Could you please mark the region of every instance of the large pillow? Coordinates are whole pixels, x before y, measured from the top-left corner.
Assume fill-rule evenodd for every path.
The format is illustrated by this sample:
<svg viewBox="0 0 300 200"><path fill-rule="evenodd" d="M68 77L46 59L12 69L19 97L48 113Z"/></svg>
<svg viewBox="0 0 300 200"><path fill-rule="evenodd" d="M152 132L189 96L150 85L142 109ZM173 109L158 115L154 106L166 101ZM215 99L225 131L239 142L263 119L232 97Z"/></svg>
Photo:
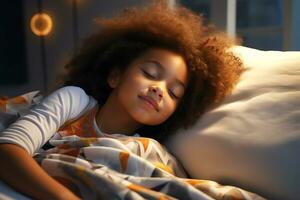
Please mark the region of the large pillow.
<svg viewBox="0 0 300 200"><path fill-rule="evenodd" d="M245 47L237 46L231 50L243 60L246 69L232 94L218 107L207 113L191 128L187 130L182 130L166 144L173 154L178 157L189 174L193 178L214 180L220 183L234 185L259 194L269 199L300 199L300 52L262 51Z"/></svg>

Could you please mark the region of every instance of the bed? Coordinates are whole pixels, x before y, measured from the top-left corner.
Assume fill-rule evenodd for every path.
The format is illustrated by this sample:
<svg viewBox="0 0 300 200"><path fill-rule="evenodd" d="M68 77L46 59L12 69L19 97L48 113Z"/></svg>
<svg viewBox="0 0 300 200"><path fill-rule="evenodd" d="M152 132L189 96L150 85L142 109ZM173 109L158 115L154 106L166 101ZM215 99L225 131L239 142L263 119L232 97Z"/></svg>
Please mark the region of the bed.
<svg viewBox="0 0 300 200"><path fill-rule="evenodd" d="M300 161L299 157L300 149L300 52L262 51L240 46L230 49L244 61L246 69L232 95L228 96L222 104L208 112L192 127L187 130L181 130L172 138L162 145L151 139L139 137L130 137L116 134L101 138L63 135L52 139L52 143L55 147L35 155L35 159L42 167L47 172L84 199L234 199L300 199L298 188L300 175ZM0 99L1 118L0 131L21 115L23 115L42 98L38 92L34 91L11 99ZM0 181L0 199L27 199L29 198L17 192L4 183Z"/></svg>

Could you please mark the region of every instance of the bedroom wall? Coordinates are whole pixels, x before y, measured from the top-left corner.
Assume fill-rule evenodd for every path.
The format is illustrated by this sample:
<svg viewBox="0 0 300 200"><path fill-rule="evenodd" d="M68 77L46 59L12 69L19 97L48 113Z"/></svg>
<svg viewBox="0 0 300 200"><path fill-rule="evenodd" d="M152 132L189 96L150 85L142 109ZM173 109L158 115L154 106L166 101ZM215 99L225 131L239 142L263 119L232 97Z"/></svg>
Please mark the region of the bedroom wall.
<svg viewBox="0 0 300 200"><path fill-rule="evenodd" d="M80 45L80 41L97 28L93 20L97 17L108 17L125 7L135 5L145 4L148 0L53 0L23 0L23 22L25 49L25 65L19 67L26 70L15 71L25 77L26 81L21 84L0 84L0 95L14 96L34 90L40 90L45 93L55 87L56 77L63 69L64 65L73 53L74 49ZM286 22L283 28L284 32L284 40L287 41L284 50L300 50L300 43L298 37L300 33L300 26L298 26L300 18L300 13L298 11L300 7L299 1L295 0L281 0L285 2L284 7L286 12L284 20ZM42 10L50 15L53 21L53 29L50 34L44 37L44 41L39 37L33 34L29 26L31 17L39 11L38 2L41 2ZM200 0L183 0L169 0L170 4L181 3L194 6L203 7L208 11L218 10L219 7L213 8L217 0ZM218 24L218 19L224 19L222 12L217 12L217 15L213 15L211 22ZM0 82L2 77L8 79L16 77L7 77L0 72ZM0 68L9 67L0 63ZM236 0L227 0L223 2L231 2ZM8 10L5 6L1 9ZM10 2L5 4L15 4ZM4 13L2 19L6 17ZM2 36L0 39L5 40Z"/></svg>
<svg viewBox="0 0 300 200"><path fill-rule="evenodd" d="M30 28L30 20L33 15L38 12L38 0L23 0L23 20L25 32L25 47L26 63L27 73L23 75L26 76L27 82L23 84L11 85L0 85L0 95L11 96L17 95L34 90L40 90L45 93L53 88L58 73L62 72L64 64L65 64L72 54L75 48L79 45L80 41L92 32L97 28L94 19L98 17L108 17L125 7L143 4L148 0L112 0L108 1L104 0L99 1L87 0L42 0L41 3L42 10L46 13L50 15L53 21L53 28L49 35L45 36L43 42L39 36L34 35ZM42 45L44 41L44 47ZM20 73L16 71L15 73Z"/></svg>

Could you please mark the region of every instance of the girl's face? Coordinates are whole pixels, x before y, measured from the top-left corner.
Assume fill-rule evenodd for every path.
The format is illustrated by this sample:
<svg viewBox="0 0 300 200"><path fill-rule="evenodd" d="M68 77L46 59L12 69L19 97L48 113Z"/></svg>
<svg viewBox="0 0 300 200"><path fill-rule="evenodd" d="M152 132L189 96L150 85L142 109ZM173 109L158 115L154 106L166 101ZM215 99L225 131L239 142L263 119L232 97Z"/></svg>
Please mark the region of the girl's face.
<svg viewBox="0 0 300 200"><path fill-rule="evenodd" d="M176 109L181 99L184 94L188 79L188 71L184 59L178 54L168 50L155 48L147 51L130 64L124 73L111 73L111 76L108 80L109 84L114 88L113 92L116 96L115 101L120 104L131 118L142 125L157 125L162 123L172 115Z"/></svg>

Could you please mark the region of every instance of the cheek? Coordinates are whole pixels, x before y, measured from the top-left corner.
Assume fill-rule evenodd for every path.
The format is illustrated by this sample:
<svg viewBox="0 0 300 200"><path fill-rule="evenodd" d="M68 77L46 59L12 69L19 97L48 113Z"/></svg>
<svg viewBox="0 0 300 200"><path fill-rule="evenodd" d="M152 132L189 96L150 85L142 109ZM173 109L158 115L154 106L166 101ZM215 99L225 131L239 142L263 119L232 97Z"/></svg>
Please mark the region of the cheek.
<svg viewBox="0 0 300 200"><path fill-rule="evenodd" d="M138 77L133 77L135 78L127 78L127 79L122 81L122 83L118 89L118 96L120 101L125 105L130 106L128 107L134 106L130 104L134 104L137 98L137 95L143 90L143 86L139 80Z"/></svg>
<svg viewBox="0 0 300 200"><path fill-rule="evenodd" d="M163 114L165 118L169 118L175 111L177 107L177 105L175 101L174 101L170 98L169 98L165 100L164 105Z"/></svg>
<svg viewBox="0 0 300 200"><path fill-rule="evenodd" d="M133 87L135 87L141 84L142 84L144 79L143 78L141 74L140 76L140 73L133 71L135 72L132 72L128 74L127 75L121 82L120 84L121 86L123 85L128 88Z"/></svg>

